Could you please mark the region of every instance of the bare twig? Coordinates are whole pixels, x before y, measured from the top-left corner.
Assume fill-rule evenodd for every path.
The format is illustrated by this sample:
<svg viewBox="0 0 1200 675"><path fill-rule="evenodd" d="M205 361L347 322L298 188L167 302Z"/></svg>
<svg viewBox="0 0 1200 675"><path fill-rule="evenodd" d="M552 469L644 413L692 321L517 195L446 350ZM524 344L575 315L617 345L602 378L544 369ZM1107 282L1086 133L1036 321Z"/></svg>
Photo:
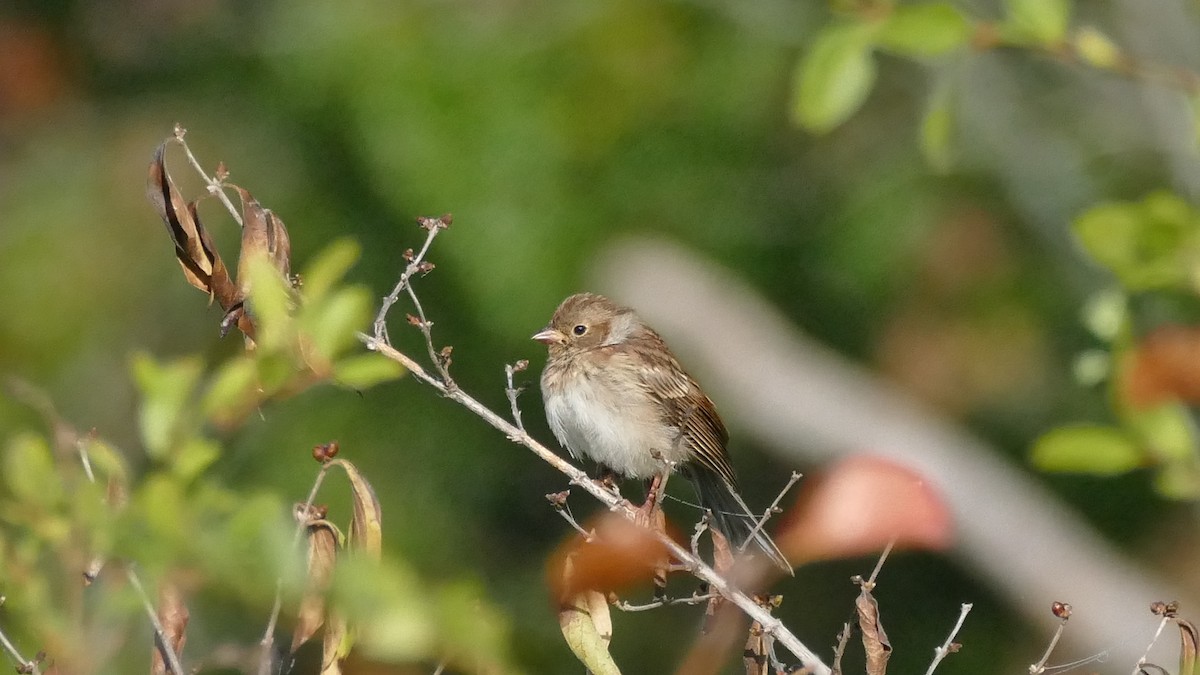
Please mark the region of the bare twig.
<svg viewBox="0 0 1200 675"><path fill-rule="evenodd" d="M521 360L513 364L506 364L505 368L506 380L506 387L505 392L509 401L514 424L520 431L525 432L520 409L518 403L518 397L522 390L518 388L514 385L514 373L523 372L528 366L528 360Z"/></svg>
<svg viewBox="0 0 1200 675"><path fill-rule="evenodd" d="M935 648L935 657L926 671L925 675L932 675L939 664L947 655L958 651L959 645L953 641L964 623L965 619L973 607L972 603L963 603L960 610L960 614L956 623L952 629L944 643L939 647Z"/></svg>
<svg viewBox="0 0 1200 675"><path fill-rule="evenodd" d="M188 161L205 182L207 190L221 201L240 227L244 226L242 215L232 202L224 191L224 184L222 179L208 175L192 152L185 140L186 129L177 123L174 129L174 135L177 142L183 147Z"/></svg>
<svg viewBox="0 0 1200 675"><path fill-rule="evenodd" d="M398 301L400 296L408 287L410 278L422 270L422 264L432 242L445 226L428 227L428 234L420 250L415 254L406 253L407 265L391 293L383 299L380 309L373 323L373 331L375 338L390 345L390 341L386 326L386 316L394 304Z"/></svg>
<svg viewBox="0 0 1200 675"><path fill-rule="evenodd" d="M126 575L131 585L139 597L155 631L155 639L157 647L171 673L175 675L184 675L184 671L178 656L171 647L164 628L158 617L154 606L147 594L132 564L126 566Z"/></svg>
<svg viewBox="0 0 1200 675"><path fill-rule="evenodd" d="M405 366L416 379L429 385L446 397L465 407L515 442L526 447L544 461L568 477L571 483L579 485L612 511L632 520L637 516L632 506L598 481L591 480L585 472L567 461L459 388L451 388L432 375L413 359L396 350L382 338L359 333L358 337L367 347ZM759 620L765 630L793 654L816 675L829 675L830 669L787 628L746 594L734 588L732 584L695 555L678 544L664 533L654 532L655 536L666 546L668 551L696 577L708 583L712 590L728 599L754 620Z"/></svg>
<svg viewBox="0 0 1200 675"><path fill-rule="evenodd" d="M566 499L569 494L569 490L559 493L555 493L546 495L547 499L551 502L556 512L570 524L577 532L583 536L586 543L591 543L595 536L594 531L589 531L582 527L573 516L567 503Z"/></svg>
<svg viewBox="0 0 1200 675"><path fill-rule="evenodd" d="M694 605L703 604L719 596L711 593L699 594L701 593L695 593L689 597L671 598L662 598L648 603L635 605L626 601L618 600L610 603L612 606L622 611L629 612L637 612L646 611L666 606L683 605Z"/></svg>
<svg viewBox="0 0 1200 675"><path fill-rule="evenodd" d="M875 586L876 580L886 560L890 554L896 542L894 537L881 554L869 578L864 584L864 588L871 591Z"/></svg>
<svg viewBox="0 0 1200 675"><path fill-rule="evenodd" d="M4 632L0 629L0 644L4 649L17 663L17 673L28 673L34 675L40 675L41 671L38 663L24 658L10 640ZM3 596L0 596L0 604L3 604Z"/></svg>
<svg viewBox="0 0 1200 675"><path fill-rule="evenodd" d="M709 527L712 516L710 512L704 511L700 520L696 524L690 542L690 547L693 555L700 557L699 548L699 541L702 535Z"/></svg>
<svg viewBox="0 0 1200 675"><path fill-rule="evenodd" d="M782 513L779 504L783 498L798 481L803 475L799 472L793 471L787 483L777 495L773 501L764 512L762 516L756 523L750 534L746 539L739 547L739 552L743 552L756 536L763 528L768 520L775 514Z"/></svg>
<svg viewBox="0 0 1200 675"><path fill-rule="evenodd" d="M841 675L841 662L843 657L852 633L852 623L848 622L843 625L843 629L838 636L838 643L835 649L832 668L832 675Z"/></svg>
<svg viewBox="0 0 1200 675"><path fill-rule="evenodd" d="M1149 653L1159 638L1164 628L1173 618L1165 614L1161 618L1159 625L1145 651L1141 658L1139 658L1132 671L1132 675L1138 675L1143 668L1147 664Z"/></svg>
<svg viewBox="0 0 1200 675"><path fill-rule="evenodd" d="M446 666L445 662L440 662L437 666L435 670L433 671L432 675L441 675L444 673Z"/></svg>
<svg viewBox="0 0 1200 675"><path fill-rule="evenodd" d="M276 579L276 588L272 611L266 628L260 643L260 654L257 671L257 675L269 675L271 669L275 630L282 607L282 590L283 580L282 576ZM305 502L296 510L306 513L312 508L314 501L331 465L330 461L324 461L315 478ZM303 519L297 519L297 524L293 534L290 550L295 550L303 535L306 525Z"/></svg>

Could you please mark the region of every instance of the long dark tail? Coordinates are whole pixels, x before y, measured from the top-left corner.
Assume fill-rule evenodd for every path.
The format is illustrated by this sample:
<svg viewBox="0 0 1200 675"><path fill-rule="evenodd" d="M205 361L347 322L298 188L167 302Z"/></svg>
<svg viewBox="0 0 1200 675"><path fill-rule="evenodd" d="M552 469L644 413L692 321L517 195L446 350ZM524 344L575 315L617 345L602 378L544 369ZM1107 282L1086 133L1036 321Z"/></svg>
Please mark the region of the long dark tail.
<svg viewBox="0 0 1200 675"><path fill-rule="evenodd" d="M732 486L716 473L696 467L688 467L686 475L695 487L701 506L713 513L715 527L729 540L736 552L749 539L760 516L755 516ZM747 550L756 549L789 574L793 574L791 564L767 534L761 529L753 534L753 539Z"/></svg>

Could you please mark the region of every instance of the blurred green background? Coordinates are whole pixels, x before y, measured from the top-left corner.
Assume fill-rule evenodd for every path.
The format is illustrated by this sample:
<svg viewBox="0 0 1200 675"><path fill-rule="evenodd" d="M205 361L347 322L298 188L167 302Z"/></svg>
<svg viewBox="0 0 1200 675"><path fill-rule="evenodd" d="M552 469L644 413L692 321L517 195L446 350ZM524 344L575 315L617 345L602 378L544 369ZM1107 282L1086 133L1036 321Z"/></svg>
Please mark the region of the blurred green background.
<svg viewBox="0 0 1200 675"><path fill-rule="evenodd" d="M1195 198L1200 178L1191 119L1178 91L1019 49L964 49L935 58L876 57L877 79L861 110L827 134L810 134L793 121L796 64L836 16L827 4L778 0L407 2L233 2L218 0L8 1L0 10L0 371L44 387L69 422L115 441L138 466L137 395L129 371L131 354L142 350L161 358L200 353L211 364L241 351L239 339L217 339L219 312L181 278L162 226L144 197L145 169L154 148L180 122L202 163L226 162L231 176L289 223L295 269L340 236L360 241L364 253L349 278L384 296L402 269L401 253L424 237L413 218L452 211L455 223L430 254L438 269L418 285L439 342L453 345L458 383L497 409L504 409L503 363L530 358L524 407L531 433L549 441L535 385L544 351L529 340L561 298L581 288L590 259L607 242L626 233L651 233L676 240L736 271L808 333L961 421L1022 465L1035 437L1064 421L1107 419L1106 394L1071 377L1075 354L1096 344L1078 318L1086 297L1112 280L1084 257L1070 237L1070 219L1100 200L1137 198L1157 187ZM472 582L508 618L516 661L528 672L579 672L559 633L541 562L568 531L541 496L565 488L562 477L470 415L409 378L358 393L326 387L272 405L221 439L226 453L211 471L223 484L302 499L314 475L308 448L334 438L374 483L384 510L385 547L431 580ZM976 602L962 640L971 646L940 666L944 673L998 672L1035 661L1044 641L976 578L936 556L910 554L892 560L880 601L892 608L893 672L922 670L964 601ZM1116 542L1195 589L1196 571L1180 572L1197 544L1189 510L1156 497L1146 474L1116 478L1042 477ZM1071 24L1098 26L1130 53L1195 70L1200 64L1196 4L1161 0L1075 3ZM826 655L856 593L846 577L870 570L866 559L812 566L782 586L785 621ZM700 619L691 607L616 617L615 654L633 672L670 672ZM218 597L194 607L189 652L234 635L253 642L267 614ZM735 437L732 451L751 503L766 503L791 469ZM941 171L923 157L919 134L933 93L953 118ZM12 400L0 400L0 437L37 426L36 418ZM235 250L236 227L210 199L201 208L223 251ZM1001 8L984 1L955 3L967 16L994 20ZM419 335L397 320L390 331L399 345L419 354ZM203 191L176 156L171 163L186 195ZM885 4L842 1L831 9L861 13ZM1179 556L1161 563L1166 530Z"/></svg>

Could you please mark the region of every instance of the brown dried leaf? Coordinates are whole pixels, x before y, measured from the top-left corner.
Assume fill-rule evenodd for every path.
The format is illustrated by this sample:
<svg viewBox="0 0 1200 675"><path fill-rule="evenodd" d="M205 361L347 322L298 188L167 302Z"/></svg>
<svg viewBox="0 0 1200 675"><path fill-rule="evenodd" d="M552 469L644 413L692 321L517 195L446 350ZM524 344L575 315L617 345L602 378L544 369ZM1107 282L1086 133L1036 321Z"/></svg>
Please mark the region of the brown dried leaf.
<svg viewBox="0 0 1200 675"><path fill-rule="evenodd" d="M157 616L163 627L165 646L170 649L177 655L181 655L186 641L186 629L190 616L179 588L171 582L163 582L159 588ZM169 671L158 648L154 648L152 655L151 675L166 675Z"/></svg>
<svg viewBox="0 0 1200 675"><path fill-rule="evenodd" d="M166 140L156 150L148 171L147 186L147 197L162 219L175 246L176 257L188 282L195 287L215 297L213 279L214 271L218 269L219 256L209 236L196 216L194 205L188 203L176 187L165 166Z"/></svg>
<svg viewBox="0 0 1200 675"><path fill-rule="evenodd" d="M864 588L860 593L855 603L866 656L866 668L868 675L884 675L892 649L881 623L877 601L869 591Z"/></svg>
<svg viewBox="0 0 1200 675"><path fill-rule="evenodd" d="M327 520L320 519L307 524L308 551L307 556L307 581L305 593L300 606L290 649L293 653L316 633L326 621L326 594L335 567L340 538L335 526Z"/></svg>
<svg viewBox="0 0 1200 675"><path fill-rule="evenodd" d="M340 465L346 472L351 483L353 502L353 515L349 535L350 545L359 551L365 552L372 558L378 560L381 554L382 546L381 507L372 486L351 462L338 459L331 462Z"/></svg>
<svg viewBox="0 0 1200 675"><path fill-rule="evenodd" d="M754 621L750 626L743 656L743 663L746 675L769 675L768 643L760 622Z"/></svg>
<svg viewBox="0 0 1200 675"><path fill-rule="evenodd" d="M1181 643L1179 675L1194 675L1196 671L1197 652L1200 645L1200 636L1195 625L1186 619L1176 618L1176 622L1180 630Z"/></svg>
<svg viewBox="0 0 1200 675"><path fill-rule="evenodd" d="M244 188L235 187L242 201L243 217L243 226L238 268L238 285L244 295L250 293L249 261L258 256L265 256L286 280L290 273L290 237L281 219L268 209L264 209L258 201Z"/></svg>

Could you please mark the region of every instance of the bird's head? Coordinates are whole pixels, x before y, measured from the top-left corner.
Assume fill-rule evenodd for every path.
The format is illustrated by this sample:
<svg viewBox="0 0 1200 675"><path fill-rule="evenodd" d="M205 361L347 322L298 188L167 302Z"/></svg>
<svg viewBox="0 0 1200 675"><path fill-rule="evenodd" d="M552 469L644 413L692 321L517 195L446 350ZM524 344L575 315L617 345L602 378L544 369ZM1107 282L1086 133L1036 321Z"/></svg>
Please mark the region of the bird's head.
<svg viewBox="0 0 1200 675"><path fill-rule="evenodd" d="M552 354L578 352L600 347L621 344L641 325L632 310L620 306L603 296L590 293L579 293L569 297L560 304L548 325L532 336L533 340L546 344Z"/></svg>

